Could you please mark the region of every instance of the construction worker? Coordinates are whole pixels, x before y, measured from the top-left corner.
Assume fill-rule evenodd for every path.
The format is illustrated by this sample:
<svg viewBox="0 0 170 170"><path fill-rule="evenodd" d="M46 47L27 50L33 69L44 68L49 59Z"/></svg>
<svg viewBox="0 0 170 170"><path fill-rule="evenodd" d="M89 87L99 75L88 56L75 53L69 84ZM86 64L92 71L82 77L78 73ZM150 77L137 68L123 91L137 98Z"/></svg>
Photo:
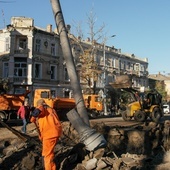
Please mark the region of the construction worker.
<svg viewBox="0 0 170 170"><path fill-rule="evenodd" d="M61 124L57 115L54 109L48 106L43 99L39 99L37 102L37 106L33 112L32 111L32 116L30 120L32 122L34 122L39 129L39 137L42 142L42 155L44 159L43 161L44 163L45 170L56 170L56 165L54 162L54 149L62 133L62 129ZM38 123L37 125L36 123L36 118Z"/></svg>

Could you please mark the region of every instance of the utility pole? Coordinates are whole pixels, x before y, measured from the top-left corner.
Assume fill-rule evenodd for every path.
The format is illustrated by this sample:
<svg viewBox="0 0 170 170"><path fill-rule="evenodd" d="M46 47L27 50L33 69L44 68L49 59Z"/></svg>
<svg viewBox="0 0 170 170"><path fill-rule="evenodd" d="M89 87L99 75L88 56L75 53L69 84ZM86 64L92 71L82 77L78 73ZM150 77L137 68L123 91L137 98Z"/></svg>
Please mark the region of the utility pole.
<svg viewBox="0 0 170 170"><path fill-rule="evenodd" d="M104 82L103 81L104 87L103 86L104 93L103 97L104 101L104 115L108 115L107 108L107 102L106 104L107 97L106 99L107 94L107 90L105 86L106 86L106 73L107 65L106 60L107 62L106 55L106 43L107 39L105 36L103 43L103 53L104 67L104 72L103 76ZM117 35L113 35L110 37L114 37Z"/></svg>
<svg viewBox="0 0 170 170"><path fill-rule="evenodd" d="M103 49L103 53L104 67L104 75L103 73L104 84L103 82L104 86L103 89L104 87L104 93L103 97L104 101L104 115L105 115L109 114L107 112L106 96L106 86L105 88L106 84L106 43L105 45L106 41L104 41Z"/></svg>

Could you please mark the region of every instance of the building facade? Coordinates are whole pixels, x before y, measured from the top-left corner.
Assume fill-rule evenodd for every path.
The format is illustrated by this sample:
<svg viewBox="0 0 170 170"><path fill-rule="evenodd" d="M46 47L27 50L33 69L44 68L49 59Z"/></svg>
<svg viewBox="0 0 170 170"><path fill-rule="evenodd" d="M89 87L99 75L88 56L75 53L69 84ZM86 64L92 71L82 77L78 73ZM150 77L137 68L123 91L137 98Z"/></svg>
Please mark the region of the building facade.
<svg viewBox="0 0 170 170"><path fill-rule="evenodd" d="M107 46L104 44L97 43L92 42L91 43L89 39L80 41L77 39L72 35L70 35L70 38L79 43L72 43L72 49L76 63L79 63L79 57L81 54L83 48L84 52L85 52L86 48L88 50L90 49L89 55L92 56L94 61L100 69L98 70L101 70L100 76L98 78L96 86L98 88L102 88L106 85L108 89L109 87L109 83L111 83L115 81L116 75L129 75L132 79L134 89L135 88L139 89L142 87L148 88L149 87L148 82L148 59L146 58L142 59L138 57L137 57L133 54L125 54L121 53L121 49L117 49L113 47ZM93 48L89 47L93 46Z"/></svg>
<svg viewBox="0 0 170 170"><path fill-rule="evenodd" d="M169 101L170 101L170 76L168 75L164 75L159 72L158 74L150 74L148 77L149 84L151 89L155 89L156 88L156 84L158 81L161 85L162 84L163 87L167 94L164 99L164 100Z"/></svg>
<svg viewBox="0 0 170 170"><path fill-rule="evenodd" d="M11 25L8 25L7 28L0 31L1 44L0 49L0 64L1 68L0 77L3 78L8 78L11 86L10 93L23 93L27 90L31 91L30 95L32 96L35 89L40 88L47 88L51 90L55 96L65 96L68 88L69 88L69 80L66 67L63 64L63 60L61 48L58 34L52 31L52 26L48 25L46 29L41 29L34 26L34 21L32 18L18 17L11 17Z"/></svg>
<svg viewBox="0 0 170 170"><path fill-rule="evenodd" d="M69 78L61 49L59 36L55 28L54 32L51 25L47 25L46 29L39 28L36 26L34 26L34 21L32 18L20 17L11 17L11 24L2 30L0 30L0 67L2 68L0 71L0 78L8 78L11 86L10 93L23 93L27 90L31 90L30 97L32 97L35 89L40 88L47 88L51 90L54 96L67 97L71 97L71 90ZM148 83L147 79L148 73L148 63L147 59L142 59L138 58L134 55L122 54L120 49L116 49L105 45L96 43L94 59L102 71L100 77L97 82L97 87L102 88L109 83L114 81L114 75L128 74L132 76L133 86L139 88L143 86L148 88ZM80 49L73 43L71 46L76 66L77 67L79 60ZM82 41L83 45L81 46L84 48L89 48L92 44L88 41ZM73 38L69 35L70 39Z"/></svg>

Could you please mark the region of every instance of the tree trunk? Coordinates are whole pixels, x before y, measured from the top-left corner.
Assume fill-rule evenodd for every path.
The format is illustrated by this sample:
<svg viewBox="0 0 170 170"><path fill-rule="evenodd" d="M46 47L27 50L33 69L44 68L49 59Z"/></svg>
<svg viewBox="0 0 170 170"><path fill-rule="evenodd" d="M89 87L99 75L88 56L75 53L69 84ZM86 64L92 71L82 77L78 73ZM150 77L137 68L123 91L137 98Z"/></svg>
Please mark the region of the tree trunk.
<svg viewBox="0 0 170 170"><path fill-rule="evenodd" d="M79 79L77 75L76 69L74 63L73 57L70 45L64 20L59 0L50 0L51 3L54 16L54 17L58 31L60 38L61 46L63 53L64 58L66 62L67 69L70 80L71 85L73 92L74 98L76 102L77 112L78 112L80 116L87 125L90 125L88 116L87 111L85 107L84 101L80 84Z"/></svg>

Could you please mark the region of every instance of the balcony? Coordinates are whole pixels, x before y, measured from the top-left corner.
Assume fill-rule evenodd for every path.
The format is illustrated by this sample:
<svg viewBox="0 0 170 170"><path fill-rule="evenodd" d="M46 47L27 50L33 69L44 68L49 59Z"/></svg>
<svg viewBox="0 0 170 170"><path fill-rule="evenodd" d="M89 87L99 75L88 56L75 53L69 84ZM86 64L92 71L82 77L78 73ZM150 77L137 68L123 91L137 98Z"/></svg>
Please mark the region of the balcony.
<svg viewBox="0 0 170 170"><path fill-rule="evenodd" d="M22 57L25 56L23 57L28 57L28 54L30 50L28 49L15 49L14 51L14 55L20 56Z"/></svg>
<svg viewBox="0 0 170 170"><path fill-rule="evenodd" d="M15 51L14 49L14 54L28 54L29 50L30 49L16 49Z"/></svg>
<svg viewBox="0 0 170 170"><path fill-rule="evenodd" d="M138 71L136 70L131 70L131 74L134 75L138 75Z"/></svg>

